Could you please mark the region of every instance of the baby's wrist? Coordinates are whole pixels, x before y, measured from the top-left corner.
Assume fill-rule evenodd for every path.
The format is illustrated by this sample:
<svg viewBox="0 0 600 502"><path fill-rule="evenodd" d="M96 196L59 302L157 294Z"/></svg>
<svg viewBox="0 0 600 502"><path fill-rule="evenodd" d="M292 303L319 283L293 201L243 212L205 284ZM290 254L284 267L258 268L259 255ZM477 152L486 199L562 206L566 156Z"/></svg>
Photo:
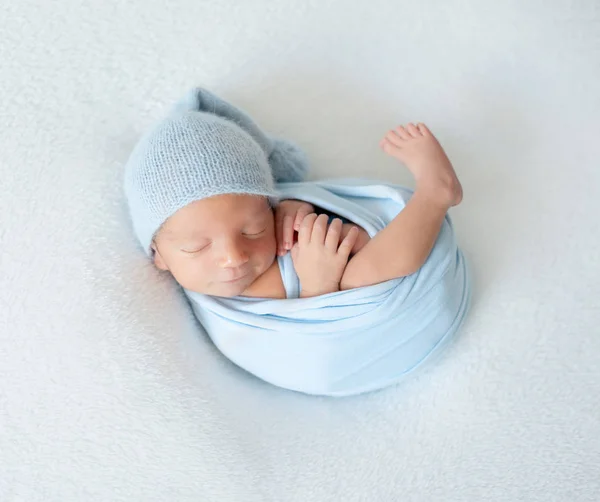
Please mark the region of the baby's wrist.
<svg viewBox="0 0 600 502"><path fill-rule="evenodd" d="M307 288L301 287L300 298L306 298L328 294L334 292L340 291L340 284L336 283L331 285L327 287L313 288Z"/></svg>

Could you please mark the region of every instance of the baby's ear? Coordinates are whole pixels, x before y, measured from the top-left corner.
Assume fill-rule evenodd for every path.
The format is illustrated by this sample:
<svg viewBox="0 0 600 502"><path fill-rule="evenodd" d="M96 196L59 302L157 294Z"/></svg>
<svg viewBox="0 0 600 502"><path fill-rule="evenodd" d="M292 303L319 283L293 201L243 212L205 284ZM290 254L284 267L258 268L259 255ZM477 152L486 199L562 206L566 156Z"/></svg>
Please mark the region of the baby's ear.
<svg viewBox="0 0 600 502"><path fill-rule="evenodd" d="M158 250L156 245L153 241L151 247L153 251L153 260L154 264L159 270L168 271L168 267L165 262Z"/></svg>

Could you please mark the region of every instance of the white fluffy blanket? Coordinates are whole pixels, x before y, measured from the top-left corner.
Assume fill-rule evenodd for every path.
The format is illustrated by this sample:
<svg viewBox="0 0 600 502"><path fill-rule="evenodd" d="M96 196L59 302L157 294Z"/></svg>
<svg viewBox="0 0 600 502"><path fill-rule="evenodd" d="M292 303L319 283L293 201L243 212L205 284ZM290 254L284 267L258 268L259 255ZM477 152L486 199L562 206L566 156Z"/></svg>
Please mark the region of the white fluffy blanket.
<svg viewBox="0 0 600 502"><path fill-rule="evenodd" d="M596 501L600 492L600 226L599 9L596 0L511 2L318 1L154 0L148 2L19 0L0 4L0 354L0 498L1 502L186 501L301 502L352 501ZM461 332L436 363L393 389L341 400L295 395L248 377L218 353L199 329L186 303L170 280L146 264L126 226L121 189L123 163L138 136L192 85L203 85L244 107L265 129L297 141L311 157L316 177L371 177L406 185L410 176L378 150L377 143L388 127L407 121L426 121L453 158L465 188L465 203L451 213L461 246L476 272L471 313Z"/></svg>

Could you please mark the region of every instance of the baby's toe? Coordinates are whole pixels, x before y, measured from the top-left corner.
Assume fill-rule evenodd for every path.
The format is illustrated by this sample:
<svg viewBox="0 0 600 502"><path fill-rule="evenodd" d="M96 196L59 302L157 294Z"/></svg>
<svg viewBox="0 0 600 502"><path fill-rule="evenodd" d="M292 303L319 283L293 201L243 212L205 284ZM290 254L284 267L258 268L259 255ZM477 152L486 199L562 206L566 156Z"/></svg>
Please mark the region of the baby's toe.
<svg viewBox="0 0 600 502"><path fill-rule="evenodd" d="M396 128L396 132L402 139L407 140L411 139L411 136L403 126L399 126Z"/></svg>
<svg viewBox="0 0 600 502"><path fill-rule="evenodd" d="M422 134L418 129L413 123L409 123L406 128L408 132L413 138L417 138L422 136Z"/></svg>
<svg viewBox="0 0 600 502"><path fill-rule="evenodd" d="M401 149L386 138L380 143L383 150L387 153L393 155L401 151Z"/></svg>
<svg viewBox="0 0 600 502"><path fill-rule="evenodd" d="M397 147L401 147L403 142L403 138L401 138L398 133L397 135L394 131L389 131L386 135L384 139L385 140L386 140L393 145Z"/></svg>
<svg viewBox="0 0 600 502"><path fill-rule="evenodd" d="M423 123L418 123L417 126L418 130L425 136L431 136L432 134L428 127Z"/></svg>

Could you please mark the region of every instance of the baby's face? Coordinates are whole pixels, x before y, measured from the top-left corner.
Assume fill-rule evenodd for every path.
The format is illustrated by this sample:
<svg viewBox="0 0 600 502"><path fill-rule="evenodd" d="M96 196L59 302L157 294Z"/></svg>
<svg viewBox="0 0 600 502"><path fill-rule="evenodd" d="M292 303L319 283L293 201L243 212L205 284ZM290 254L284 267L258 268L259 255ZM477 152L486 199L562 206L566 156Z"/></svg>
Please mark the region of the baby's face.
<svg viewBox="0 0 600 502"><path fill-rule="evenodd" d="M177 212L165 222L154 241L155 263L158 268L170 271L179 284L188 290L210 295L228 297L240 295L263 273L272 265L276 255L276 244L273 212L266 198L248 195L227 194L211 197L188 205Z"/></svg>

